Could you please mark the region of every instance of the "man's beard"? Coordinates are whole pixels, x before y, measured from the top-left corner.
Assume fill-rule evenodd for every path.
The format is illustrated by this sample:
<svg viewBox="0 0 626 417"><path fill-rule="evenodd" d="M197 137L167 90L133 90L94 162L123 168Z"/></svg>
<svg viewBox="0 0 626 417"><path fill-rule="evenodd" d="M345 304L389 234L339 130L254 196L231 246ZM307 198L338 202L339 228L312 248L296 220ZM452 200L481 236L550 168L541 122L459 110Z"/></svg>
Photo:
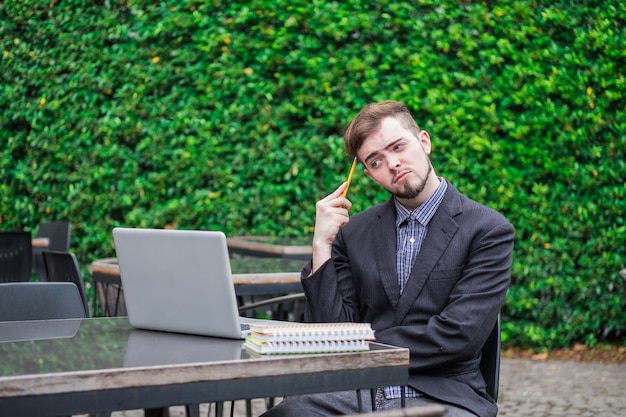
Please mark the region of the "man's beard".
<svg viewBox="0 0 626 417"><path fill-rule="evenodd" d="M424 179L419 181L417 184L413 184L407 181L404 185L402 190L392 193L396 198L410 200L415 198L419 196L424 189L427 182L432 172L432 166L430 162L427 157L428 166L428 170Z"/></svg>

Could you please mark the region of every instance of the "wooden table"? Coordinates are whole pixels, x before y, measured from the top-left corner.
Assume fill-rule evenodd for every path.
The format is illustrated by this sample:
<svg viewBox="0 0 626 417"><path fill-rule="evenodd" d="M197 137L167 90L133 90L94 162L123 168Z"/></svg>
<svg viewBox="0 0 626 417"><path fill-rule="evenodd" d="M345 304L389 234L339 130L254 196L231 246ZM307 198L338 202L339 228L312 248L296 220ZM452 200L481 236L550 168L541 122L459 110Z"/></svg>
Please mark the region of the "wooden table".
<svg viewBox="0 0 626 417"><path fill-rule="evenodd" d="M237 295L287 294L301 292L300 271L304 265L304 261L297 260L262 258L245 258L243 259L231 259L232 277ZM97 279L113 282L121 285L120 270L116 258L103 258L92 262L89 269L91 275Z"/></svg>
<svg viewBox="0 0 626 417"><path fill-rule="evenodd" d="M32 241L32 247L35 248L45 248L49 246L49 238L44 237L40 237L38 238L33 238Z"/></svg>
<svg viewBox="0 0 626 417"><path fill-rule="evenodd" d="M318 354L254 357L241 347L243 341L131 329L126 317L116 317L26 322L0 322L0 416L57 416L143 408L156 408L184 404L195 404L318 392L365 389L391 385L407 384L409 353L407 349L372 343L370 351L333 354Z"/></svg>
<svg viewBox="0 0 626 417"><path fill-rule="evenodd" d="M311 237L289 238L270 237L264 236L237 236L235 237L227 238L227 242L229 250L233 255L238 255L260 257L275 257L291 259L307 260L311 258L312 254Z"/></svg>
<svg viewBox="0 0 626 417"><path fill-rule="evenodd" d="M47 250L50 243L50 239L46 237L37 237L32 239L32 268L35 273L38 277L40 281L48 281L47 272L44 263L43 256L43 252Z"/></svg>
<svg viewBox="0 0 626 417"><path fill-rule="evenodd" d="M236 294L241 305L257 302L268 297L299 293L303 291L300 281L300 270L304 265L305 261L292 259L270 258L231 258L232 277ZM116 258L104 258L92 262L89 268L90 274L98 295L102 315L108 316L113 315L126 315L127 313L120 274L120 269Z"/></svg>

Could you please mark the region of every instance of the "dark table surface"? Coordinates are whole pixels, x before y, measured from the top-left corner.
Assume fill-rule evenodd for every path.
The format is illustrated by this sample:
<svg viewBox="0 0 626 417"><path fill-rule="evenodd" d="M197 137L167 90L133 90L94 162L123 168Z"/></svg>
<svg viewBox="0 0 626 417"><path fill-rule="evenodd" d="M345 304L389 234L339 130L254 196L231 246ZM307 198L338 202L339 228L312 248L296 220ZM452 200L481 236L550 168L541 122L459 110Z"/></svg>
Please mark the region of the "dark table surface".
<svg viewBox="0 0 626 417"><path fill-rule="evenodd" d="M368 388L393 384L405 384L408 377L408 350L374 343L369 351L331 354L285 355L259 357L248 353L242 346L243 341L133 329L125 317L75 319L29 322L0 322L0 415L23 416L80 414L101 411L160 407L172 405L266 397L312 392Z"/></svg>

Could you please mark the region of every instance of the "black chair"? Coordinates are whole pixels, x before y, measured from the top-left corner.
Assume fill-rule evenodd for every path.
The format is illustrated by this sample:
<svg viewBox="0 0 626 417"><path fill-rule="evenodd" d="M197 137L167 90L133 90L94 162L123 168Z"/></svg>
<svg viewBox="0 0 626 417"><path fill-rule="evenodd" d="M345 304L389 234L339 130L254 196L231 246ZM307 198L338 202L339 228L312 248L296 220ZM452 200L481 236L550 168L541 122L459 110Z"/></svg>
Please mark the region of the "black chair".
<svg viewBox="0 0 626 417"><path fill-rule="evenodd" d="M6 282L0 284L0 321L48 320L57 319L85 318L86 315L82 299L77 286L71 282Z"/></svg>
<svg viewBox="0 0 626 417"><path fill-rule="evenodd" d="M0 282L22 282L31 281L32 261L32 237L30 232L20 231L2 231L0 234Z"/></svg>
<svg viewBox="0 0 626 417"><path fill-rule="evenodd" d="M0 284L0 321L42 320L74 318L85 318L86 316L81 296L77 287L73 282L9 282Z"/></svg>
<svg viewBox="0 0 626 417"><path fill-rule="evenodd" d="M487 384L487 393L497 402L499 391L500 360L501 356L501 319L499 314L497 320L497 321L490 335L481 350L481 355L480 370Z"/></svg>
<svg viewBox="0 0 626 417"><path fill-rule="evenodd" d="M61 251L65 252L69 251L70 246L72 225L69 221L55 221L53 222L41 222L38 227L36 237L40 238L44 237L49 239L49 243L46 250L55 251Z"/></svg>
<svg viewBox="0 0 626 417"><path fill-rule="evenodd" d="M44 265L49 282L73 282L78 288L80 293L87 317L91 316L85 288L84 282L76 256L72 253L67 252L49 251L44 251L43 254Z"/></svg>
<svg viewBox="0 0 626 417"><path fill-rule="evenodd" d="M37 238L47 238L49 242L45 248L34 248L33 257L33 270L38 276L41 281L46 281L47 279L45 267L42 254L43 251L53 251L68 252L70 247L72 224L67 221L54 221L50 222L40 222L36 235Z"/></svg>

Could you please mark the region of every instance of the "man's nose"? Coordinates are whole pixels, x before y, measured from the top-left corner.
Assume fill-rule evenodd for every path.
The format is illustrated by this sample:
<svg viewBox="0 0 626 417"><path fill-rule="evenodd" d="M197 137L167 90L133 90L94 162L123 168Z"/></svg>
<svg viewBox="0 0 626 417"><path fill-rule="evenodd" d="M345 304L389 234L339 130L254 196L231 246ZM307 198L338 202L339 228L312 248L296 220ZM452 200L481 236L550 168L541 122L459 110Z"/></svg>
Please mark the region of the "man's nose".
<svg viewBox="0 0 626 417"><path fill-rule="evenodd" d="M394 155L388 157L388 165L391 170L395 170L401 166L401 163L400 158Z"/></svg>

